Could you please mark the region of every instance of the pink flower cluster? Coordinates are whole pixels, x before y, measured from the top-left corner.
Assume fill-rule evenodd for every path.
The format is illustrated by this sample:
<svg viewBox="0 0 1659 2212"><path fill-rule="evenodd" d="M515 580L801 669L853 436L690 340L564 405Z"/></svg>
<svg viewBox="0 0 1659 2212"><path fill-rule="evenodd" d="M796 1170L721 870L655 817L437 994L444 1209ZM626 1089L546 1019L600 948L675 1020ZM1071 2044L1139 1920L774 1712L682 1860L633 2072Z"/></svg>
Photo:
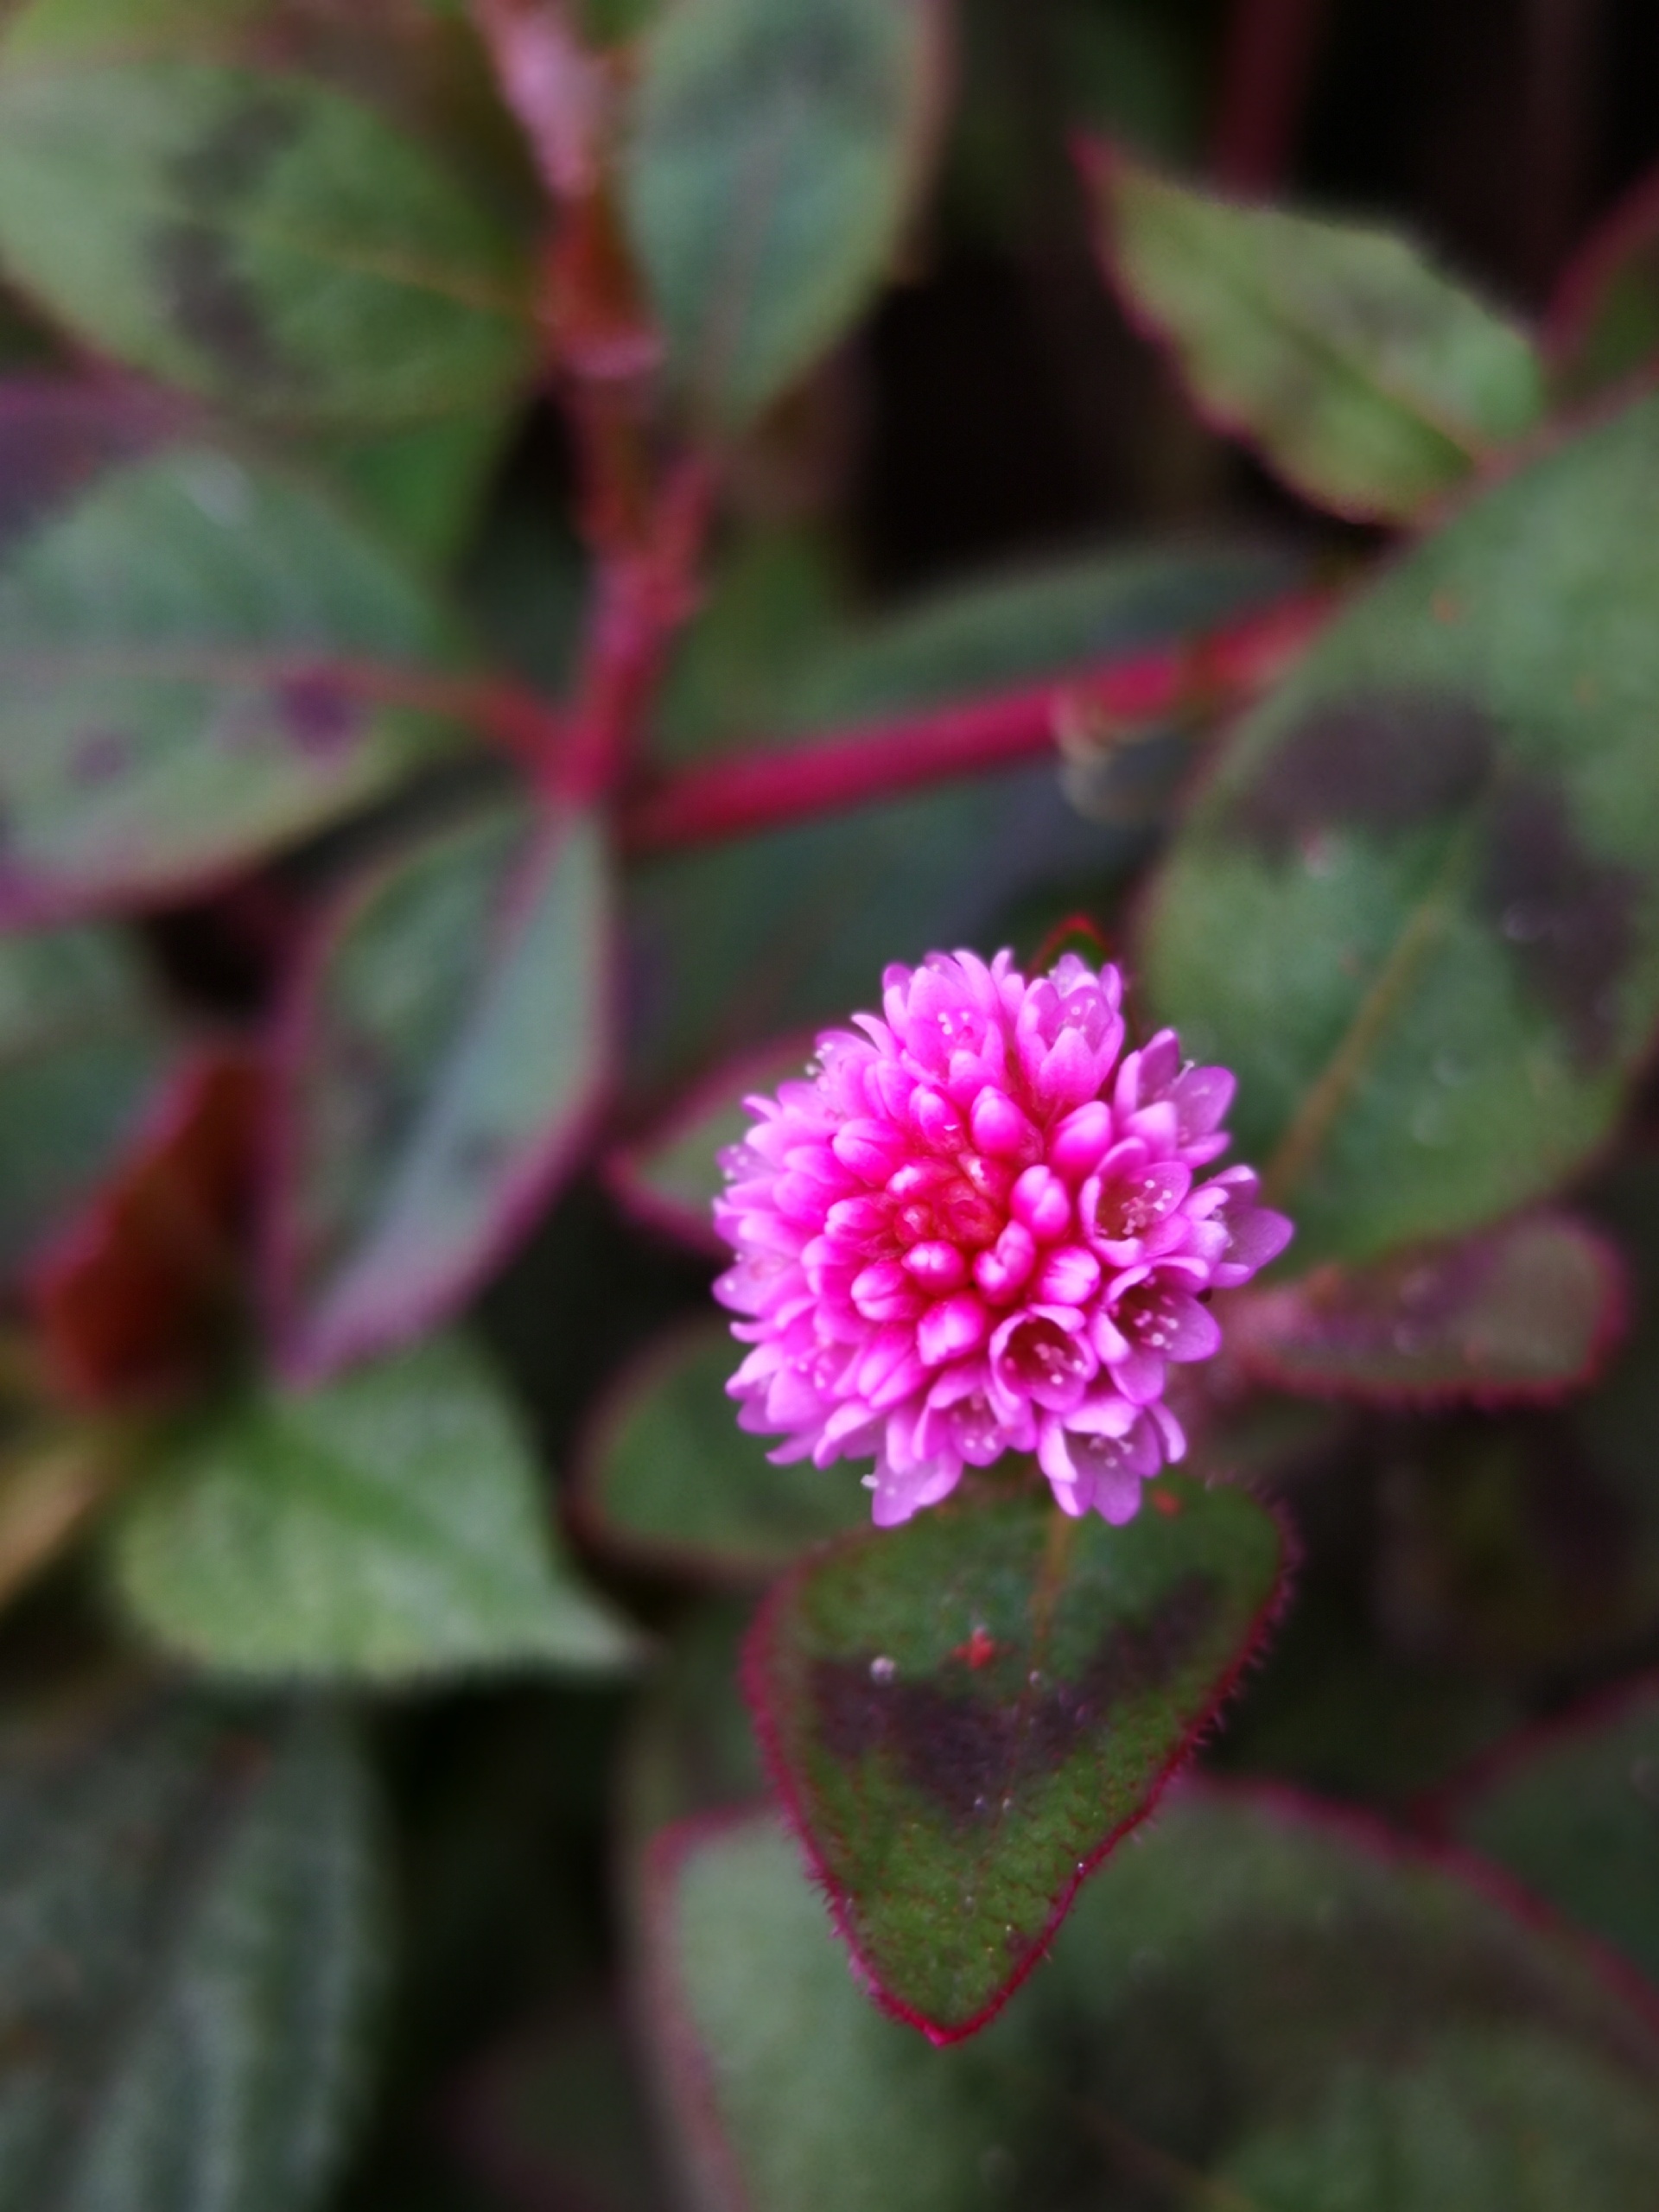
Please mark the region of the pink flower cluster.
<svg viewBox="0 0 1659 2212"><path fill-rule="evenodd" d="M964 1467L1033 1450L1062 1509L1122 1522L1137 1512L1141 1482L1185 1451L1181 1428L1162 1399L1169 1363L1205 1359L1221 1342L1205 1294L1243 1282L1287 1243L1291 1223L1255 1203L1258 1178L1244 1166L1194 1179L1229 1142L1220 1127L1236 1084L1225 1069L1182 1065L1173 1030L1124 1055L1121 974L1066 954L1046 976L1027 982L1004 950L988 966L968 951L887 970L882 1018L857 1015L856 1032L824 1033L809 1077L747 1101L754 1125L721 1160L729 1180L715 1219L738 1256L715 1287L750 1351L729 1385L745 1429L786 1436L774 1460L874 1456L874 1521L892 1526L949 1495Z"/></svg>

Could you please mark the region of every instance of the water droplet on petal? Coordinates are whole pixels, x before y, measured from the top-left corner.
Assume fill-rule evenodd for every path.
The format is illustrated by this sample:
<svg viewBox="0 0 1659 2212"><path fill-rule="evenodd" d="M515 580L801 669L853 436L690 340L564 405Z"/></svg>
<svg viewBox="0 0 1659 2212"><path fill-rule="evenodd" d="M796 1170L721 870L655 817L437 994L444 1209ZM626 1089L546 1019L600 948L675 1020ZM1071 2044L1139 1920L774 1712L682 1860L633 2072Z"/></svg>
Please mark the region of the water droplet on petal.
<svg viewBox="0 0 1659 2212"><path fill-rule="evenodd" d="M884 1654L874 1658L870 1664L871 1679L878 1684L885 1685L890 1683L895 1679L898 1670L896 1661Z"/></svg>

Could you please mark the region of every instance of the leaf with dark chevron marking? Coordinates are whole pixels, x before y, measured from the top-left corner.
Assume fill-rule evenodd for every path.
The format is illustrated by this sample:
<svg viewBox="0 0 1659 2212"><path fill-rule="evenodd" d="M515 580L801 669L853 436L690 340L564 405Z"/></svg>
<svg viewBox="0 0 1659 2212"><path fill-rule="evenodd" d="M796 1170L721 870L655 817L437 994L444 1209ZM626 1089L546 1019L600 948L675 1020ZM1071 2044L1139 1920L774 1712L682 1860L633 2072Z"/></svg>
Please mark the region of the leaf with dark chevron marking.
<svg viewBox="0 0 1659 2212"><path fill-rule="evenodd" d="M1243 1491L1168 1476L1147 1488L1146 1510L1127 1528L1065 1519L1036 1493L948 1504L894 1530L857 1535L805 1561L776 1586L746 1647L746 1684L768 1761L859 1971L885 2008L944 2044L971 2033L990 2018L1041 1955L1084 1875L1145 1815L1216 1712L1268 1625L1282 1589L1287 1541L1277 1522Z"/></svg>

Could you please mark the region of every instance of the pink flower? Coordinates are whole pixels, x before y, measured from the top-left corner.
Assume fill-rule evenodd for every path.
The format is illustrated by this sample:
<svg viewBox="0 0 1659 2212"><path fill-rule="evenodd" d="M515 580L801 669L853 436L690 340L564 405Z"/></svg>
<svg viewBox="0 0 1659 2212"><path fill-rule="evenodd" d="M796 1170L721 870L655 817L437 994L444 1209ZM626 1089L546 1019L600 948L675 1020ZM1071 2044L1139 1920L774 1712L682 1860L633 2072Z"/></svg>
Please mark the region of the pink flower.
<svg viewBox="0 0 1659 2212"><path fill-rule="evenodd" d="M988 966L967 951L886 971L882 1018L855 1016L856 1030L825 1032L808 1077L746 1102L754 1125L722 1158L729 1184L714 1214L737 1260L715 1287L749 1352L728 1386L745 1429L785 1437L773 1460L872 1456L874 1521L892 1526L950 1494L965 1465L987 1466L1007 1452L1035 1452L1062 1509L1123 1522L1138 1510L1141 1483L1185 1450L1179 1426L1162 1400L1169 1365L1210 1357L1221 1342L1206 1294L1244 1281L1282 1249L1293 1232L1287 1218L1255 1203L1258 1178L1243 1166L1195 1180L1229 1141L1220 1127L1236 1085L1225 1069L1183 1065L1173 1030L1122 1057L1122 976L1066 954L1046 976L1027 982L1004 950Z"/></svg>

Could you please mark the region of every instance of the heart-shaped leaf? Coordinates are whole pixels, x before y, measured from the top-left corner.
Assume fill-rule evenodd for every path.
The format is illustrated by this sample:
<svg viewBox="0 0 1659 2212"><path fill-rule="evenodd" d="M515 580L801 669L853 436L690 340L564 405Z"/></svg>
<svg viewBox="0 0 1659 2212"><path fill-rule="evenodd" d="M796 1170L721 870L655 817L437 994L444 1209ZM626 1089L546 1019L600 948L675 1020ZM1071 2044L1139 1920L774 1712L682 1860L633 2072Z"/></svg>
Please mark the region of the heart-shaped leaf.
<svg viewBox="0 0 1659 2212"><path fill-rule="evenodd" d="M171 1039L135 948L115 931L85 927L0 938L0 1277L11 1278L39 1255L49 1233L87 1203L139 1131L163 1080Z"/></svg>
<svg viewBox="0 0 1659 2212"><path fill-rule="evenodd" d="M178 416L118 391L29 384L0 394L0 778L7 841L0 860L0 919L26 919L183 893L365 803L458 739L450 722L414 707L425 677L458 664L459 633L443 607L377 543L309 489L193 431Z"/></svg>
<svg viewBox="0 0 1659 2212"><path fill-rule="evenodd" d="M576 1509L595 1541L641 1564L718 1585L765 1580L815 1543L868 1522L868 1496L840 1469L818 1469L808 1460L779 1467L767 1458L767 1441L739 1430L725 1386L741 1355L727 1327L713 1323L696 1325L650 1351L613 1386L595 1420L577 1471Z"/></svg>
<svg viewBox="0 0 1659 2212"><path fill-rule="evenodd" d="M308 1395L254 1396L184 1437L134 1492L112 1535L111 1563L117 1590L131 1617L158 1643L219 1673L256 1680L402 1681L454 1672L540 1667L600 1673L626 1664L637 1648L631 1630L581 1582L556 1549L533 1461L511 1408L488 1370L461 1340L443 1338Z"/></svg>
<svg viewBox="0 0 1659 2212"><path fill-rule="evenodd" d="M1504 1866L1537 1894L1609 1944L1659 1985L1659 1677L1649 1675L1506 1744L1443 1798L1439 1811L1453 1837Z"/></svg>
<svg viewBox="0 0 1659 2212"><path fill-rule="evenodd" d="M1411 1251L1359 1270L1328 1267L1293 1284L1255 1292L1236 1300L1226 1327L1229 1350L1252 1374L1282 1389L1382 1402L1471 1399L1484 1403L1555 1397L1590 1380L1611 1350L1625 1313L1624 1275L1614 1248L1586 1224L1567 1215L1545 1212L1524 1217L1458 1243Z"/></svg>
<svg viewBox="0 0 1659 2212"><path fill-rule="evenodd" d="M1175 183L1119 151L1097 149L1088 160L1105 264L1136 319L1171 346L1199 407L1225 428L1249 436L1286 480L1314 502L1355 518L1405 519L1531 428L1543 410L1543 378L1535 350L1522 331L1441 274L1414 244L1382 230L1233 203Z"/></svg>
<svg viewBox="0 0 1659 2212"><path fill-rule="evenodd" d="M383 1878L369 1780L355 1742L335 1715L302 1709L288 1719L237 1716L181 1700L135 1708L43 1707L0 1720L0 2197L8 2206L99 2208L99 2212L175 2212L187 2204L230 2212L308 2212L334 2180L364 2086L366 2037L385 1979Z"/></svg>
<svg viewBox="0 0 1659 2212"><path fill-rule="evenodd" d="M142 51L143 23L105 43L67 34L48 1L12 12L0 50L0 257L16 283L86 344L167 380L249 411L385 424L423 419L496 397L524 377L533 354L528 258L479 194L444 156L333 85L184 54Z"/></svg>
<svg viewBox="0 0 1659 2212"><path fill-rule="evenodd" d="M861 1999L825 1929L822 1903L772 1817L688 1822L661 1840L648 1889L642 1999L688 2199L712 2212L938 2212L1001 2202L1030 2212L1072 2212L1077 2206L1201 2206L1219 2212L1646 2212L1659 2145L1659 2035L1653 2022L1560 1927L1528 1918L1455 1865L1309 1803L1184 1788L1138 1848L1120 1852L1086 1887L1046 1965L982 2037L944 2052L931 2050Z"/></svg>
<svg viewBox="0 0 1659 2212"><path fill-rule="evenodd" d="M751 1093L774 1093L781 1082L803 1076L816 1048L813 1037L804 1035L744 1054L709 1073L671 1114L638 1139L612 1154L605 1163L607 1179L623 1205L638 1218L701 1249L723 1255L728 1249L713 1228L710 1208L725 1185L720 1155L743 1138L753 1119L743 1103Z"/></svg>
<svg viewBox="0 0 1659 2212"><path fill-rule="evenodd" d="M423 840L378 867L325 921L290 1001L277 1049L278 1160L268 1201L270 1295L288 1372L309 1380L411 1338L450 1315L527 1230L578 1157L609 1070L610 879L597 820L583 816L537 830L522 812L506 809Z"/></svg>
<svg viewBox="0 0 1659 2212"><path fill-rule="evenodd" d="M798 0L782 10L766 0L683 0L646 36L624 177L632 230L666 338L671 372L698 409L729 428L750 419L827 350L859 313L894 257L931 144L942 90L944 15L936 0Z"/></svg>
<svg viewBox="0 0 1659 2212"><path fill-rule="evenodd" d="M1300 1259L1365 1261L1416 1241L1464 1233L1549 1193L1581 1166L1613 1126L1659 1020L1659 755L1650 741L1659 704L1659 400L1646 399L1566 442L1475 501L1367 591L1235 736L1175 842L1143 915L1141 978L1159 1017L1178 1026L1187 1052L1232 1066L1240 1078L1233 1135L1297 1220Z"/></svg>
<svg viewBox="0 0 1659 2212"><path fill-rule="evenodd" d="M944 2043L975 2031L1042 1955L1086 1872L1146 1815L1260 1643L1281 1593L1286 1540L1276 1521L1243 1491L1167 1476L1147 1489L1141 1515L1124 1529L1061 1516L1046 1492L946 1504L894 1530L864 1533L804 1562L776 1587L747 1645L746 1683L770 1765L859 1968L884 2006Z"/></svg>

